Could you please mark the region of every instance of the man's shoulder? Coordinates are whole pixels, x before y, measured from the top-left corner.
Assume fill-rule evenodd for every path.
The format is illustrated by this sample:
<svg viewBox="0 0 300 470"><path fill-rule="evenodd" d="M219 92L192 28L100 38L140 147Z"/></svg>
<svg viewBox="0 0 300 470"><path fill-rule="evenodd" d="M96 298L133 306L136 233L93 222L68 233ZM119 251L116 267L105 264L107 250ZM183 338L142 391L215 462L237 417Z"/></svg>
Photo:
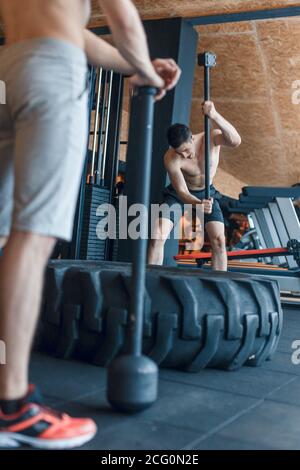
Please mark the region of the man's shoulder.
<svg viewBox="0 0 300 470"><path fill-rule="evenodd" d="M169 148L166 152L164 156L164 161L166 165L171 166L179 162L180 160L180 158L178 154L171 148Z"/></svg>
<svg viewBox="0 0 300 470"><path fill-rule="evenodd" d="M204 137L205 133L204 131L196 134L193 134L193 138L196 140L202 139Z"/></svg>
<svg viewBox="0 0 300 470"><path fill-rule="evenodd" d="M202 133L194 134L193 135L194 140L196 147L197 150L198 148L198 152L201 147L204 139L205 133L206 132L200 132Z"/></svg>

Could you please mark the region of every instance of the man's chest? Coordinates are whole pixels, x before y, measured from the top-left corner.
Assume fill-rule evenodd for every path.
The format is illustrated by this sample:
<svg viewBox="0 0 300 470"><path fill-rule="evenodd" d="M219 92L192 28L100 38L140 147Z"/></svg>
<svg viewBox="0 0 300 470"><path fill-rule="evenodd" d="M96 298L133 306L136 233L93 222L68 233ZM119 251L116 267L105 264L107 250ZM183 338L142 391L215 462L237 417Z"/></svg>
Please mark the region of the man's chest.
<svg viewBox="0 0 300 470"><path fill-rule="evenodd" d="M204 151L200 151L195 158L187 159L183 162L181 168L183 172L187 175L192 176L197 176L205 173L205 156ZM211 169L217 167L219 159L219 153L217 149L212 149L210 157L210 165Z"/></svg>
<svg viewBox="0 0 300 470"><path fill-rule="evenodd" d="M200 174L204 172L205 166L205 160L204 155L199 155L194 158L189 159L185 159L182 163L181 167L182 171L188 175L195 176Z"/></svg>

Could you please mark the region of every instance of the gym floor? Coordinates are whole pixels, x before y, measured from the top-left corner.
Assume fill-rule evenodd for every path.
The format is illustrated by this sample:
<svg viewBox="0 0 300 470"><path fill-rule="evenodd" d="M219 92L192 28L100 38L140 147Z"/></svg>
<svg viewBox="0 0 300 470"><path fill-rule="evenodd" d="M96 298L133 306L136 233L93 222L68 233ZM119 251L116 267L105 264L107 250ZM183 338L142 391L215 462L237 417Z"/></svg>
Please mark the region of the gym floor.
<svg viewBox="0 0 300 470"><path fill-rule="evenodd" d="M300 366L292 363L292 342L300 338L300 310L290 308L284 310L284 328L279 347L272 361L266 363L260 368L245 367L236 372L228 372L216 370L205 370L197 374L191 374L173 370L161 369L160 374L159 399L153 407L138 415L129 416L116 413L108 405L105 398L105 369L78 362L65 361L41 355L34 355L31 367L31 380L39 384L49 404L77 416L84 415L93 416L98 425L99 431L97 437L81 449L110 450L149 450L254 449L300 449Z"/></svg>

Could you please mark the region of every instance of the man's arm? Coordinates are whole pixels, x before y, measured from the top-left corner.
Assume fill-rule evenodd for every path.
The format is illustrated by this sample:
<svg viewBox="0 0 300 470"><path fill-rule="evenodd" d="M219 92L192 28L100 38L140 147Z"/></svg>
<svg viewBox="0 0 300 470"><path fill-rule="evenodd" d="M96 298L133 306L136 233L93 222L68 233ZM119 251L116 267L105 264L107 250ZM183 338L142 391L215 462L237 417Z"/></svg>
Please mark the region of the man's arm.
<svg viewBox="0 0 300 470"><path fill-rule="evenodd" d="M85 52L86 52L89 64L98 67L102 67L108 70L113 70L116 72L126 75L132 75L136 72L133 66L127 62L116 48L90 31L86 29L84 30L85 48Z"/></svg>
<svg viewBox="0 0 300 470"><path fill-rule="evenodd" d="M114 70L115 72L130 76L135 75L130 80L134 86L140 80L147 80L135 77L136 71L133 66L128 63L116 48L90 31L86 29L84 30L85 50L89 63L97 67L102 67L108 70ZM164 95L176 85L182 72L173 59L156 59L151 62L157 75L161 77L164 82L164 86L156 96L156 100L161 99Z"/></svg>
<svg viewBox="0 0 300 470"><path fill-rule="evenodd" d="M145 32L138 13L131 0L98 0L99 4L107 18L108 23L110 28L117 48L126 61L131 65L136 73L149 80L149 85L155 86L160 89L163 85L163 80L157 75L151 62Z"/></svg>
<svg viewBox="0 0 300 470"><path fill-rule="evenodd" d="M215 129L212 134L213 138L213 142L215 146L221 146L221 145L229 147L234 148L238 147L241 143L241 138L239 134L233 125L228 122L221 114L217 112L213 103L213 102L208 101L203 104L203 113L209 117L214 123L218 129Z"/></svg>
<svg viewBox="0 0 300 470"><path fill-rule="evenodd" d="M179 197L185 204L191 204L193 205L198 204L202 204L202 201L190 193L185 180L183 176L179 160L175 156L171 156L167 153L164 160L166 169L167 171L172 185Z"/></svg>

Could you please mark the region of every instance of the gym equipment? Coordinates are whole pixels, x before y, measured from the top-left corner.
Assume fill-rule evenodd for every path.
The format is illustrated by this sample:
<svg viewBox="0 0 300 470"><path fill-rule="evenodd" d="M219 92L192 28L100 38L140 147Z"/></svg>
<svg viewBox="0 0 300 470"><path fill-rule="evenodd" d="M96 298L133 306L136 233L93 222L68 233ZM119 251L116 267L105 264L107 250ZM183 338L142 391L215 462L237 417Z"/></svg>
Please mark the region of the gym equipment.
<svg viewBox="0 0 300 470"><path fill-rule="evenodd" d="M100 68L97 73L95 118L94 116L93 148L91 164L91 168L85 192L85 208L83 216L83 223L80 258L84 259L99 260L103 260L107 257L108 244L108 240L99 240L96 231L97 225L101 220L100 216L96 217L96 210L102 204L107 204L111 203L111 189L105 185L105 173L107 158L109 127L112 92L114 77L113 71L104 71Z"/></svg>
<svg viewBox="0 0 300 470"><path fill-rule="evenodd" d="M82 220L83 224L81 231L80 259L93 259L104 260L106 240L100 241L97 236L96 228L101 219L95 215L98 206L110 202L110 191L101 184L100 171L103 159L102 154L103 126L104 116L106 112L107 80L107 72L103 73L103 69L99 68L97 72L96 89L96 103L94 119L94 126L92 152L91 168L87 183L85 186L85 192L83 213Z"/></svg>
<svg viewBox="0 0 300 470"><path fill-rule="evenodd" d="M253 241L260 249L228 252L229 264L229 271L258 275L262 278L275 279L279 284L281 293L292 292L297 301L300 297L300 256L299 252L300 242L300 224L292 200L300 198L300 188L283 188L245 187L239 198L240 202L236 205L232 205L232 211L239 212L246 202L249 207L252 203L252 211L248 214L251 230L243 237ZM198 266L211 259L211 254L203 253L177 257L178 262L186 265L194 260ZM260 260L265 257L267 264L257 263L256 260ZM265 200L263 207L257 207L257 198L260 204ZM247 263L233 260L247 258Z"/></svg>
<svg viewBox="0 0 300 470"><path fill-rule="evenodd" d="M233 247L233 250L242 250L259 249L260 247L259 239L257 233L255 229L250 230L244 234L237 244Z"/></svg>
<svg viewBox="0 0 300 470"><path fill-rule="evenodd" d="M273 276L279 283L281 292L294 292L300 298L300 280L299 257L300 223L292 201L294 199L299 199L300 195L300 187L284 188L277 188L249 187L243 189L243 194L248 200L265 197L266 201L265 207L260 209L254 208L248 216L257 234L261 248L282 247L289 246L294 256L280 256L268 260L276 269L270 271L269 267L258 267L251 271L255 274ZM230 267L231 270L243 272L250 272L250 268L241 266ZM289 245L290 238L297 241ZM271 193L274 195L270 201Z"/></svg>
<svg viewBox="0 0 300 470"><path fill-rule="evenodd" d="M88 144L86 161L81 184L74 225L73 240L66 256L59 256L65 258L96 260L102 260L109 259L114 248L114 240L100 240L97 235L96 228L102 218L95 214L99 204L114 204L114 190L118 167L119 138L121 118L121 107L123 92L123 77L111 71L105 71L100 68L90 67L89 94L89 144L91 140L91 151ZM94 112L93 130L91 130L91 120Z"/></svg>
<svg viewBox="0 0 300 470"><path fill-rule="evenodd" d="M275 257L279 255L284 256L282 255L289 256L289 255L293 256L300 269L300 242L297 240L290 240L286 248L275 248L261 249L243 250L239 250L227 252L227 256L229 260L234 259L246 259L258 257L263 258ZM185 255L179 255L175 256L176 261L185 260L195 260L200 268L206 262L212 260L212 252L200 252L195 254Z"/></svg>
<svg viewBox="0 0 300 470"><path fill-rule="evenodd" d="M134 245L132 272L132 284L131 289L129 337L130 345L129 353L113 360L108 368L108 379L107 398L114 407L124 412L134 412L142 410L152 405L157 400L158 386L158 367L152 359L142 355L142 344L145 288L147 249L147 232L145 238L136 239ZM137 184L128 177L127 184L134 185L134 200L145 207L149 208L152 143L154 107L154 98L157 92L156 88L142 87L137 89L132 101L131 113L136 115L140 125L138 129L131 127L129 137L129 145L134 145L139 157L137 164L137 173L144 184ZM141 214L144 219L140 224L144 227L148 226L148 215Z"/></svg>
<svg viewBox="0 0 300 470"><path fill-rule="evenodd" d="M216 55L210 52L206 52L198 55L198 65L204 67L204 97L205 101L210 101L210 68L216 66ZM205 139L205 182L206 180L205 189L205 198L208 199L210 198L210 140L211 127L209 117L205 115L204 119Z"/></svg>
<svg viewBox="0 0 300 470"><path fill-rule="evenodd" d="M269 198L274 199L274 197L283 198L289 198L298 199L300 196L300 186L294 187L267 187L247 186L242 189L243 195L257 199L259 196L263 199Z"/></svg>
<svg viewBox="0 0 300 470"><path fill-rule="evenodd" d="M233 370L244 366L257 366L274 355L282 328L282 312L277 281L236 273L219 273L199 269L177 268L165 268L148 266L146 272L146 284L144 300L143 337L142 351L160 366L179 369L189 372L197 372L206 367ZM39 334L40 350L67 359L74 358L87 361L103 367L109 365L113 359L132 350L127 333L131 326L130 313L130 300L132 293L131 265L126 263L56 260L50 262L47 271L41 322ZM121 388L121 382L116 376L117 385Z"/></svg>
<svg viewBox="0 0 300 470"><path fill-rule="evenodd" d="M138 377L139 385L129 397L127 392L134 387L135 373L125 379L122 371L119 376L117 370L135 370L136 358L130 358L131 351L140 351L161 366L181 369L190 372L197 372L206 367L212 367L233 370L245 365L258 366L266 359L270 359L276 350L282 328L282 313L277 281L235 273L218 273L195 269L148 266L144 272L145 243L138 244L139 249L135 254L136 271L133 284L131 264L115 262L73 261L56 260L50 262L47 270L39 336L40 349L60 357L84 359L100 366L108 366L115 359L126 354L125 365L122 359L118 360L116 368L112 367L109 374L108 398L118 409L136 411L149 405L155 399L157 370L152 363L141 361L145 377ZM140 113L140 129L133 129L131 124L129 145L139 145L141 158L136 160L136 170L134 175L128 175L136 201L140 196L139 189L145 191L149 186L150 173L144 150L149 151L149 141L144 141L145 131L144 117L149 115L133 105L133 112ZM146 382L147 376L151 385L145 386L148 393L144 395L141 384ZM132 315L131 304L138 316L138 324ZM148 177L142 180L142 172L146 171ZM145 95L145 101L148 105L149 96ZM143 338L142 345L140 335L141 331Z"/></svg>
<svg viewBox="0 0 300 470"><path fill-rule="evenodd" d="M111 106L111 101L112 89L114 73L115 72L111 71L109 73L109 82L107 94L107 105L105 117L105 129L104 134L103 151L103 155L101 167L98 170L100 177L100 184L102 185L104 184L105 176L105 171L107 156L107 146L108 142L109 126L109 121Z"/></svg>
<svg viewBox="0 0 300 470"><path fill-rule="evenodd" d="M245 201L249 207L252 206L252 208L248 215L248 218L251 228L256 231L262 248L281 247L285 247L289 239L300 239L300 226L293 200L300 198L300 188L279 188L247 187L243 189L243 193L239 196L240 202L235 209L236 213L239 211L239 207L243 207ZM281 259L276 261L277 264L287 264L291 268L298 266L293 262L287 262L287 260L281 257ZM254 196L246 196L247 191L250 191ZM257 199L263 207L257 207ZM260 196L255 195L258 190ZM271 189L272 196L269 194Z"/></svg>

